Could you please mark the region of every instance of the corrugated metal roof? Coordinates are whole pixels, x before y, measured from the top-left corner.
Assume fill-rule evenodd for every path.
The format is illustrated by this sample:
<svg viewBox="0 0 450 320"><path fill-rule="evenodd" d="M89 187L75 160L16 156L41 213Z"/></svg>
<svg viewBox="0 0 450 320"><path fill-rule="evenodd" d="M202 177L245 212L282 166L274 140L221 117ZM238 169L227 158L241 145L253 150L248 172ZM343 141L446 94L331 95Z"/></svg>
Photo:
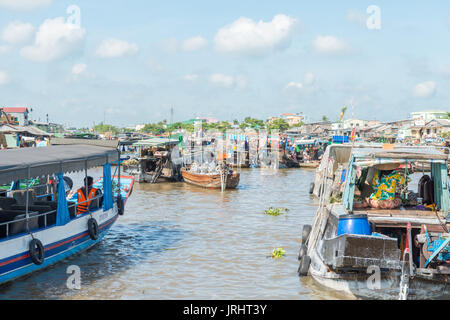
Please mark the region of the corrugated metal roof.
<svg viewBox="0 0 450 320"><path fill-rule="evenodd" d="M152 138L144 140L139 141L134 143L133 146L161 146L173 144L178 144L179 142L179 140L171 139L167 138L155 137L156 138Z"/></svg>
<svg viewBox="0 0 450 320"><path fill-rule="evenodd" d="M9 113L24 113L28 111L29 110L25 107L5 107L1 108L4 112Z"/></svg>

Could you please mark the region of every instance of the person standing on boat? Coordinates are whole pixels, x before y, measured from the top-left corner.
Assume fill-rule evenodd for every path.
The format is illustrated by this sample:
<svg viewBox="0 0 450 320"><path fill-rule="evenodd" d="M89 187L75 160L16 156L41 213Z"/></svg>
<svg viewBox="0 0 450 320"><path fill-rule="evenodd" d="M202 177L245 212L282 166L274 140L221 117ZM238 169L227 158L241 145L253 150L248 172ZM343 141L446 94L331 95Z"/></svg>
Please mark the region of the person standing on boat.
<svg viewBox="0 0 450 320"><path fill-rule="evenodd" d="M77 194L78 198L77 211L77 216L87 212L88 205L90 209L96 208L101 206L103 198L101 197L102 191L93 187L93 177L87 176L84 180L84 186L78 189ZM86 192L85 186L88 185L88 192ZM88 198L86 201L86 194L88 194ZM93 199L96 198L98 199Z"/></svg>
<svg viewBox="0 0 450 320"><path fill-rule="evenodd" d="M47 142L41 138L39 137L38 137L35 139L35 143L36 147L45 147L47 146Z"/></svg>

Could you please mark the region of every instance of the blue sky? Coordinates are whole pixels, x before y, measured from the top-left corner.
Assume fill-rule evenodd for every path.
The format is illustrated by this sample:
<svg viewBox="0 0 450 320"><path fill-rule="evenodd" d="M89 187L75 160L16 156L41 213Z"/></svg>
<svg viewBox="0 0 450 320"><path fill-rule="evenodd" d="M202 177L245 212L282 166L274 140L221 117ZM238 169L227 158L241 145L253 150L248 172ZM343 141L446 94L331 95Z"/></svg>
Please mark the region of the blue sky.
<svg viewBox="0 0 450 320"><path fill-rule="evenodd" d="M382 120L406 118L410 112L426 109L449 110L450 71L450 4L446 1L420 2L392 1L164 1L0 0L0 106L28 106L33 108L32 117L43 119L47 113L51 121L83 127L104 121L116 125L129 125L170 119L170 108L174 107L174 122L194 117L214 117L225 120L242 119L247 116L265 118L285 112L303 112L311 121L318 120L324 115L333 120L337 118L342 107L353 101L355 117ZM381 30L369 30L365 21L372 15L365 11L371 5L379 6L381 15ZM67 8L75 4L80 10L79 27L72 12L67 14Z"/></svg>

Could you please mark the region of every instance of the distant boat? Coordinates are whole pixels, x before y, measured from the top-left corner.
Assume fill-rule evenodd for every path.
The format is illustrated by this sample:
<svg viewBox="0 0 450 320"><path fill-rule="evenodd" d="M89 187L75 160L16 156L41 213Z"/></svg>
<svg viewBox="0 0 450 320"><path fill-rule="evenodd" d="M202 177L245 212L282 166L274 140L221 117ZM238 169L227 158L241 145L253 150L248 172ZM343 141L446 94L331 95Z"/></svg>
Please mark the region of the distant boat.
<svg viewBox="0 0 450 320"><path fill-rule="evenodd" d="M190 172L186 168L182 168L181 173L184 180L187 183L206 188L221 189L222 184L221 175L220 173L214 174L206 174ZM226 182L226 189L233 189L237 187L239 183L240 177L240 173L235 172L230 170L227 175Z"/></svg>
<svg viewBox="0 0 450 320"><path fill-rule="evenodd" d="M300 162L299 165L300 168L315 168L319 167L320 163L319 161L315 161L311 162Z"/></svg>

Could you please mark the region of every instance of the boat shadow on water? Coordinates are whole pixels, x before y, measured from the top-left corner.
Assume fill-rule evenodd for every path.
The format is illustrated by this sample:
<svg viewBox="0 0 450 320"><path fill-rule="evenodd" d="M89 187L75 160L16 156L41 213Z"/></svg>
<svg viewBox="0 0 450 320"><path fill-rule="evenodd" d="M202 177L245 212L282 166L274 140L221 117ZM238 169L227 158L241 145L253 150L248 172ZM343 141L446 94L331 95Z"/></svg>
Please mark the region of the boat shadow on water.
<svg viewBox="0 0 450 320"><path fill-rule="evenodd" d="M73 294L82 294L83 290L88 288L95 282L125 271L136 265L156 258L176 248L177 243L185 237L187 231L167 221L160 221L156 222L136 223L122 225L115 225L109 234L95 246L48 268L37 272L0 286L0 299L56 299ZM73 272L67 273L69 266L79 266L81 273L81 290L74 290L67 287L66 282Z"/></svg>

